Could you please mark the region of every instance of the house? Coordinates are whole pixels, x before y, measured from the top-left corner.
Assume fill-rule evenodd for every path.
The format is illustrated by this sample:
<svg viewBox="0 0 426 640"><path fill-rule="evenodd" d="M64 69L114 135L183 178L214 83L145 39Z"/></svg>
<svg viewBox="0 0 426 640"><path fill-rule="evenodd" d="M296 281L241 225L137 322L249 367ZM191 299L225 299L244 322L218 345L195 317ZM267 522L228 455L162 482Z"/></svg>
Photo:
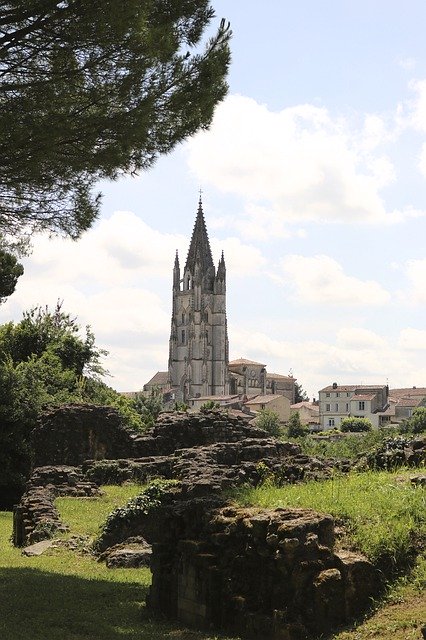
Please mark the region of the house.
<svg viewBox="0 0 426 640"><path fill-rule="evenodd" d="M378 428L380 425L380 415L388 409L389 405L389 389L387 385L340 385L334 383L319 391L319 414L321 430L325 430L335 428L340 428L341 422L345 417L363 417L369 419L372 423L373 427Z"/></svg>
<svg viewBox="0 0 426 640"><path fill-rule="evenodd" d="M317 402L302 401L291 405L290 410L291 410L291 414L295 413L299 414L301 423L308 426L309 430L314 431L320 431L319 406Z"/></svg>
<svg viewBox="0 0 426 640"><path fill-rule="evenodd" d="M249 397L244 403L244 406L248 408L250 412L257 413L262 410L267 409L273 411L279 416L280 422L287 422L290 416L290 401L286 396L269 394L265 395L258 395L253 397Z"/></svg>
<svg viewBox="0 0 426 640"><path fill-rule="evenodd" d="M403 421L411 417L415 409L422 406L426 406L426 387L414 387L410 388L405 388L391 389L389 392L389 410L382 415L381 423L384 427L386 425L399 424Z"/></svg>

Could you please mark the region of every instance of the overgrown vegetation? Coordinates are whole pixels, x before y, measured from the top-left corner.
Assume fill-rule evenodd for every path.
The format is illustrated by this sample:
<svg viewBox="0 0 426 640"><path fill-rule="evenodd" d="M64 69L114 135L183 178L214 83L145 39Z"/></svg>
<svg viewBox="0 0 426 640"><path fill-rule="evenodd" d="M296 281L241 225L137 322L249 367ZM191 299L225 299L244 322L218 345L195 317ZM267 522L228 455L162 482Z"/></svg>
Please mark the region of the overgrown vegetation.
<svg viewBox="0 0 426 640"><path fill-rule="evenodd" d="M304 507L331 514L345 525L346 536L343 542L345 546L353 547L363 552L373 561L387 562L389 569L406 564L412 557L426 542L426 497L424 488L412 486L409 481L409 471L391 473L371 471L357 474L337 475L331 480L279 487L267 483L257 488L243 488L236 491L233 495L238 502L245 505L255 505L268 508L283 507Z"/></svg>
<svg viewBox="0 0 426 640"><path fill-rule="evenodd" d="M58 303L52 311L47 307L36 307L24 313L23 318L19 323L8 322L0 327L0 506L9 508L19 500L30 466L31 452L28 445L28 437L43 409L49 406L73 402L87 402L113 406L119 411L125 423L135 428L143 428L145 424L131 401L107 386L101 379L107 373L100 362L107 352L96 346L94 336L89 326L82 331L76 319L62 309L62 304Z"/></svg>
<svg viewBox="0 0 426 640"><path fill-rule="evenodd" d="M359 456L381 445L388 439L397 434L397 430L374 430L369 432L353 435L347 434L343 437L336 439L330 439L328 433L326 438L319 439L309 435L294 440L301 446L304 453L314 456L343 459L342 458L356 459ZM337 431L334 435L340 435Z"/></svg>
<svg viewBox="0 0 426 640"><path fill-rule="evenodd" d="M296 438L304 436L307 434L307 430L306 426L302 424L300 414L296 411L290 415L290 417L287 423L287 433L288 437L292 438Z"/></svg>
<svg viewBox="0 0 426 640"><path fill-rule="evenodd" d="M426 407L417 407L413 412L412 416L408 419L403 422L401 426L401 431L404 433L408 433L417 434L421 433L426 432Z"/></svg>
<svg viewBox="0 0 426 640"><path fill-rule="evenodd" d="M367 418L363 417L352 417L343 418L341 422L340 428L342 432L367 432L372 430L372 425L371 421Z"/></svg>
<svg viewBox="0 0 426 640"><path fill-rule="evenodd" d="M281 433L280 421L279 417L277 413L270 409L265 408L259 411L256 420L256 426L267 431L270 435L275 436L279 436Z"/></svg>
<svg viewBox="0 0 426 640"><path fill-rule="evenodd" d="M148 514L160 506L165 496L170 490L170 488L177 485L179 481L158 479L153 481L136 496L130 499L126 505L117 508L109 514L102 528L101 534L94 544L95 550L102 550L126 538L124 534L129 526L130 531L133 522Z"/></svg>

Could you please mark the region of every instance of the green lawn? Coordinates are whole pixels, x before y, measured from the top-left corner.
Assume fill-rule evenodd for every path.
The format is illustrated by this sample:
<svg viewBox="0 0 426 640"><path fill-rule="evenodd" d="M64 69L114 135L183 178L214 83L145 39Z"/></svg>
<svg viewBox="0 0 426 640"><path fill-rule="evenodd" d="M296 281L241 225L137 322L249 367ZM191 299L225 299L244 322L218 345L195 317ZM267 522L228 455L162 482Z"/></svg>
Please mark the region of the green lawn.
<svg viewBox="0 0 426 640"><path fill-rule="evenodd" d="M11 512L0 512L0 640L158 640L162 638L169 640L213 640L218 637L184 629L173 625L151 620L145 608L145 597L151 581L151 575L148 569L108 569L88 554L77 554L64 548L50 549L40 557L26 557L11 544L12 516ZM140 491L138 485L126 485L122 487L104 487L105 495L98 499L84 499L62 498L57 500L57 505L64 521L71 525L71 531L65 538L73 534L96 536L99 526L110 512Z"/></svg>
<svg viewBox="0 0 426 640"><path fill-rule="evenodd" d="M223 637L189 630L167 623L150 620L144 604L151 573L147 570L108 569L87 554L77 554L64 548L52 549L38 557L28 558L11 545L12 517L11 512L0 512L0 640L212 640ZM425 490L415 489L404 482L410 472L400 472L396 474L364 474L346 479L338 477L333 482L291 486L280 489L266 486L254 491L238 492L241 502L270 506L307 506L323 511L331 512L352 522L352 532L363 531L359 536L378 550L386 537L397 547L409 531L407 540L412 540L413 527L417 536L425 535ZM425 620L426 603L423 591L426 577L426 562L420 559L414 573L393 588L388 598L368 620L354 628L337 633L332 640L420 640L420 626ZM61 498L56 501L63 520L71 526L71 534L96 536L100 525L108 513L141 490L136 484L119 487L105 487L105 495L98 499ZM369 529L380 531L378 535L364 533ZM400 520L405 523L402 529L396 525ZM381 541L377 548L375 538Z"/></svg>

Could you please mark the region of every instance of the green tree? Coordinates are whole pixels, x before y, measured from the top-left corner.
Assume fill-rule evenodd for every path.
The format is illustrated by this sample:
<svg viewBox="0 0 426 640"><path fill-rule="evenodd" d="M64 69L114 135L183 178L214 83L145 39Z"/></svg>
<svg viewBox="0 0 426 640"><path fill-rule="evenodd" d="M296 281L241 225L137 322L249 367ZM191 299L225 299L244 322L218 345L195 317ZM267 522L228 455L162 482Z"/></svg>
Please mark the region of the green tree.
<svg viewBox="0 0 426 640"><path fill-rule="evenodd" d="M73 371L76 376L89 375L96 378L102 377L107 374L101 365L101 359L107 352L95 346L95 338L89 326L86 327L84 340L80 335L81 330L75 318L62 310L62 302L58 301L54 309L50 310L48 306L42 307L38 306L24 312L22 320L17 324L10 322L0 327L0 356L9 355L15 363L28 361L33 356L40 357L47 352L58 357L63 368Z"/></svg>
<svg viewBox="0 0 426 640"><path fill-rule="evenodd" d="M371 421L367 418L361 417L349 417L342 419L340 428L342 432L366 432L372 430L372 425Z"/></svg>
<svg viewBox="0 0 426 640"><path fill-rule="evenodd" d="M11 295L14 291L19 277L23 274L24 270L22 264L19 263L14 255L0 246L0 305L4 300L5 298Z"/></svg>
<svg viewBox="0 0 426 640"><path fill-rule="evenodd" d="M256 426L267 431L270 435L275 436L279 436L281 432L279 415L271 409L266 408L259 411L258 416L256 419Z"/></svg>
<svg viewBox="0 0 426 640"><path fill-rule="evenodd" d="M142 424L146 427L153 426L158 416L164 407L163 400L163 395L160 389L154 387L147 396L140 392L135 395L132 402L134 409L141 416Z"/></svg>
<svg viewBox="0 0 426 640"><path fill-rule="evenodd" d="M3 237L29 234L44 229L76 238L91 225L98 212L101 197L92 193L94 183L100 179L114 179L123 173L136 173L152 166L159 154L168 153L186 137L211 123L215 106L227 93L226 75L230 59L229 42L231 32L223 20L214 35L203 46L203 38L215 14L208 0L125 0L92 0L86 3L79 0L7 0L2 3L0 19L0 69L2 80L0 99L0 233Z"/></svg>
<svg viewBox="0 0 426 640"><path fill-rule="evenodd" d="M306 426L301 423L300 414L296 411L291 414L287 424L288 432L288 437L301 437L306 435L307 431Z"/></svg>
<svg viewBox="0 0 426 640"><path fill-rule="evenodd" d="M303 388L301 384L300 384L296 381L294 387L295 385L295 398L294 403L298 403L304 401L309 401L309 398L306 392Z"/></svg>
<svg viewBox="0 0 426 640"><path fill-rule="evenodd" d="M417 407L413 412L412 416L409 419L405 420L402 426L401 431L415 434L422 433L426 431L426 407Z"/></svg>
<svg viewBox="0 0 426 640"><path fill-rule="evenodd" d="M120 413L124 422L136 428L142 429L144 425L139 415L129 400L106 385L100 378L105 373L100 361L106 352L96 347L94 337L88 326L83 337L76 319L63 311L60 303L53 309L37 307L25 313L23 319L18 324L8 323L0 327L0 507L11 507L21 495L31 462L29 444L29 435L43 409L48 406L72 402L87 402L114 406Z"/></svg>

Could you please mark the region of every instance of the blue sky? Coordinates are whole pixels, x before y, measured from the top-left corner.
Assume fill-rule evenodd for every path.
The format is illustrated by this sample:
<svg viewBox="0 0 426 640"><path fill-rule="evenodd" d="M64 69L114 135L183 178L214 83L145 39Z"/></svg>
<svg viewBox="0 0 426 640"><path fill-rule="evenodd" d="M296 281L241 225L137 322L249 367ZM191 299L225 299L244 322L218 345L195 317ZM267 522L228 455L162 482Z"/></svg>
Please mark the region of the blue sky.
<svg viewBox="0 0 426 640"><path fill-rule="evenodd" d="M138 390L157 370L167 369L172 267L176 248L184 262L197 207L198 191L202 187L205 215L216 264L223 248L227 265L228 317L231 358L246 357L266 363L269 371L286 374L291 370L312 398L329 383L388 383L392 386L426 386L426 223L426 42L424 35L426 4L416 0L402 3L390 0L269 2L233 0L212 2L218 18L230 20L233 33L229 96L217 109L211 131L197 134L142 176L99 185L104 194L101 219L78 243L43 237L35 238L33 254L25 261L26 271L12 297L0 309L0 321L18 320L24 310L37 303L53 305L59 297L65 308L93 328L98 343L111 352L105 363L113 375L108 382L119 390Z"/></svg>

